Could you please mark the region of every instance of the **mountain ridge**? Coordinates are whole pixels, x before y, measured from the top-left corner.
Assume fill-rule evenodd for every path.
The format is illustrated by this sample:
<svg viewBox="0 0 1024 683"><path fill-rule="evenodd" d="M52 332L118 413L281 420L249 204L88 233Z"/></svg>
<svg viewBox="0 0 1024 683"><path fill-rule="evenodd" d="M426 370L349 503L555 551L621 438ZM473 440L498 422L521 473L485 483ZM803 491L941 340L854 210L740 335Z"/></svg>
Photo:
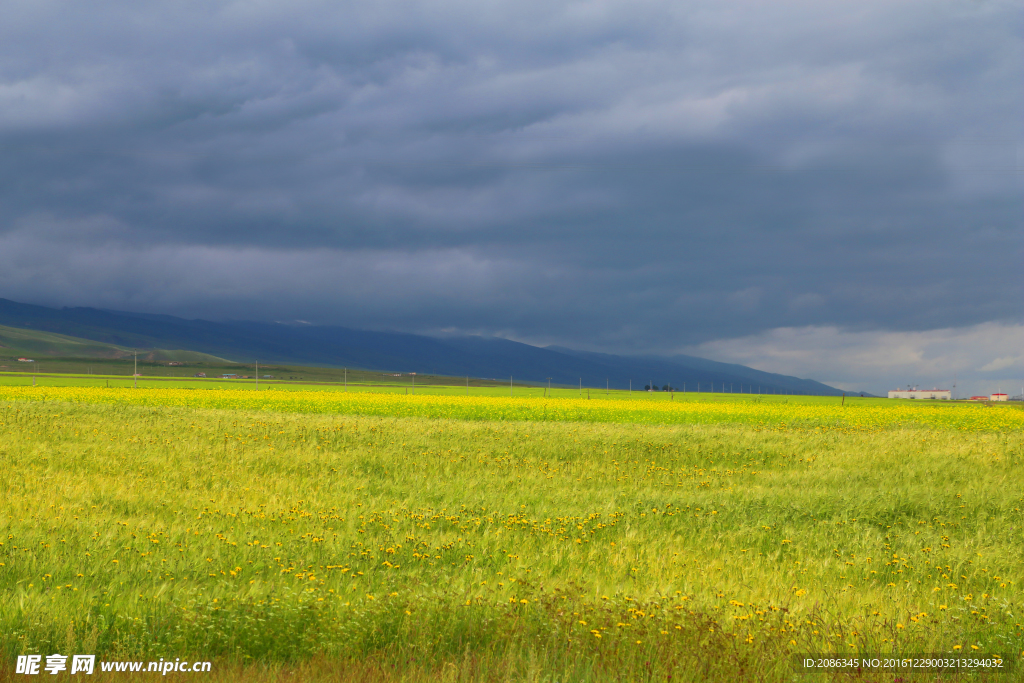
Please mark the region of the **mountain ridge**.
<svg viewBox="0 0 1024 683"><path fill-rule="evenodd" d="M819 382L691 356L624 356L575 350L557 346L539 347L500 338L467 336L439 338L400 332L376 332L336 326L294 325L250 321L220 322L186 319L160 314L132 313L82 307L58 309L0 299L0 325L43 331L130 348L180 348L241 362L271 362L493 378L509 377L519 381L599 387L603 384L618 389L639 389L652 382L658 387L668 385L679 390L729 390L739 393L785 393L840 395L842 391Z"/></svg>
<svg viewBox="0 0 1024 683"><path fill-rule="evenodd" d="M46 331L0 325L0 357L21 357L34 356L33 360L55 358L103 359L108 360L131 358L134 352L130 349L103 342ZM146 350L139 360L149 361L216 362L225 360L211 355L188 350L151 348Z"/></svg>

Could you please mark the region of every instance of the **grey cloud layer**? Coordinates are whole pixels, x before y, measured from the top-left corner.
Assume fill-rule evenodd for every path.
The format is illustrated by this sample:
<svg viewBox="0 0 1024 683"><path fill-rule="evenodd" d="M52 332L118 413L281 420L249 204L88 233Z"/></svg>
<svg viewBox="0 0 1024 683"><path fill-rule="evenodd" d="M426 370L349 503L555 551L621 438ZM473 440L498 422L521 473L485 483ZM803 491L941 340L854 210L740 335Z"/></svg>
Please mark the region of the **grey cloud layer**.
<svg viewBox="0 0 1024 683"><path fill-rule="evenodd" d="M362 327L485 332L615 351L656 351L783 327L826 325L865 330L946 328L1021 318L1019 286L996 285L1023 262L1020 160L1022 51L1016 2L700 2L106 3L103 7L43 2L11 3L0 36L0 296L41 303L95 305L210 317L297 318Z"/></svg>
<svg viewBox="0 0 1024 683"><path fill-rule="evenodd" d="M1024 388L1024 352L1020 341L1024 338L1024 325L984 324L956 329L936 329L925 332L844 332L832 327L779 328L753 337L709 342L686 350L693 353L756 366L769 366L780 372L793 374L806 373L836 387L853 391L869 391L884 397L889 390L912 385L928 388L956 389L956 396L989 395L998 391L1019 396Z"/></svg>

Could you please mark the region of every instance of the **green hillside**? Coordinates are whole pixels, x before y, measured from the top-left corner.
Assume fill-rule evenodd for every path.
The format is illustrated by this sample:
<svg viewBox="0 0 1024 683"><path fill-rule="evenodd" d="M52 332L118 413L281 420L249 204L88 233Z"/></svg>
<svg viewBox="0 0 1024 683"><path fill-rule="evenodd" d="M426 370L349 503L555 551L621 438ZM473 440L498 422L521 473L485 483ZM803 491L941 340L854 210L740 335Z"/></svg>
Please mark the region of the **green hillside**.
<svg viewBox="0 0 1024 683"><path fill-rule="evenodd" d="M14 359L25 357L34 359L59 358L113 359L130 358L133 353L132 349L105 343L54 333L34 330L0 326L0 359ZM140 351L138 359L150 361L204 362L224 362L223 359L207 354L184 350L145 349Z"/></svg>
<svg viewBox="0 0 1024 683"><path fill-rule="evenodd" d="M190 349L244 363L255 362L305 366L372 369L381 372L396 372L483 378L510 378L520 381L628 390L650 383L660 388L673 387L744 394L790 394L842 396L843 391L812 380L762 371L744 366L679 355L669 357L631 356L584 352L562 347L539 347L504 339L471 336L436 338L422 335L384 331L359 330L336 326L302 325L248 321L219 322L85 308L49 308L0 299L0 324L91 340L120 348Z"/></svg>

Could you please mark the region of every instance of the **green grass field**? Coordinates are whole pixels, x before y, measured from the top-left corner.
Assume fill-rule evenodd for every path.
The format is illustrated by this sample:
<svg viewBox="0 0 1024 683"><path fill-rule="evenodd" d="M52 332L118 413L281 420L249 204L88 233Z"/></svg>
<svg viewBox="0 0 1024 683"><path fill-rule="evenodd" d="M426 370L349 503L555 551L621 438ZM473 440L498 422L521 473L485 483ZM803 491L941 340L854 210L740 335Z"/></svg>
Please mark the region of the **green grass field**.
<svg viewBox="0 0 1024 683"><path fill-rule="evenodd" d="M104 387L102 378L45 378L52 387L27 387L24 376L0 379L0 452L5 472L0 503L0 666L12 666L17 654L94 653L102 659L210 659L215 669L204 680L578 681L895 680L894 675L798 674L792 658L806 653L1000 655L1011 673L941 675L938 680L1019 680L1024 672L1021 602L1024 559L1021 410L1016 406L916 405L873 399L640 394L584 397L565 389L544 400L542 388L472 388L468 400L449 387L406 398L399 387L350 387L351 395L286 385L260 394L143 380L139 390ZM902 674L902 680L936 680L936 674Z"/></svg>
<svg viewBox="0 0 1024 683"><path fill-rule="evenodd" d="M0 369L14 369L19 367L18 357L32 357L33 362L46 363L47 367L66 369L70 366L84 366L88 368L90 364L108 368L123 367L126 359L132 359L134 351L129 348L82 338L38 330L11 327L0 325ZM155 368L170 361L194 363L229 363L224 359L198 352L183 350L145 349L139 355L145 364L148 359Z"/></svg>
<svg viewBox="0 0 1024 683"><path fill-rule="evenodd" d="M187 362L183 365L170 365L168 361L146 361L140 357L136 366L131 356L119 359L93 359L71 358L44 359L35 364L24 363L13 360L0 361L0 385L31 385L33 380L44 386L132 386L136 381L152 387L187 386L198 388L222 388L229 387L255 389L257 384L262 388L273 386L292 389L308 387L324 390L364 387L390 387L398 391L432 389L464 389L468 382L470 388L496 388L508 390L509 380L454 377L428 374L388 373L358 369L329 368L272 364L260 364L258 373L254 364ZM222 379L223 374L239 374L239 379ZM516 381L513 387L531 387L538 386ZM206 373L206 378L194 378L195 373ZM136 368L140 377L133 380ZM33 364L41 370L33 372Z"/></svg>

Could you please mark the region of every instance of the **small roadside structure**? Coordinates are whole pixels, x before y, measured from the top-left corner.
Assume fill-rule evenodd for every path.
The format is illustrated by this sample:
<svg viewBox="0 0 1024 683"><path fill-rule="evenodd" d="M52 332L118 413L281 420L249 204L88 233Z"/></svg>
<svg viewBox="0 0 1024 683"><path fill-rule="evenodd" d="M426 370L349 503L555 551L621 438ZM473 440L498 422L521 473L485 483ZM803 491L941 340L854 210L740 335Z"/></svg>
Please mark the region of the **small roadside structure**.
<svg viewBox="0 0 1024 683"><path fill-rule="evenodd" d="M207 376L205 372L194 373L194 377L199 378L206 378Z"/></svg>
<svg viewBox="0 0 1024 683"><path fill-rule="evenodd" d="M920 390L916 389L898 390L900 389L888 391L888 398L913 399L944 400L951 400L951 391L935 389L929 390Z"/></svg>

